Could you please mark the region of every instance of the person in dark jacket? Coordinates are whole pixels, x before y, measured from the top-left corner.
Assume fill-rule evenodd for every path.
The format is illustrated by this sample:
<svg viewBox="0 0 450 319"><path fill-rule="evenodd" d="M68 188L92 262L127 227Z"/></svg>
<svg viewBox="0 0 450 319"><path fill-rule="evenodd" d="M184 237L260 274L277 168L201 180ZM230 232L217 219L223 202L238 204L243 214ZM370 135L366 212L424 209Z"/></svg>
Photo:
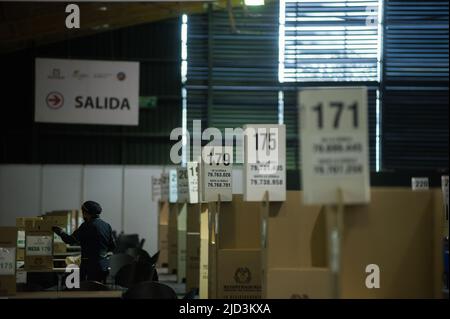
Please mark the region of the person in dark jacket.
<svg viewBox="0 0 450 319"><path fill-rule="evenodd" d="M107 258L107 253L114 250L116 246L111 227L108 223L99 218L102 211L101 205L93 201L87 201L82 206L82 210L84 222L70 235L66 233L59 227L52 227L53 231L67 244L72 245L81 245L80 281L86 280L93 281L105 282L108 272L109 262Z"/></svg>

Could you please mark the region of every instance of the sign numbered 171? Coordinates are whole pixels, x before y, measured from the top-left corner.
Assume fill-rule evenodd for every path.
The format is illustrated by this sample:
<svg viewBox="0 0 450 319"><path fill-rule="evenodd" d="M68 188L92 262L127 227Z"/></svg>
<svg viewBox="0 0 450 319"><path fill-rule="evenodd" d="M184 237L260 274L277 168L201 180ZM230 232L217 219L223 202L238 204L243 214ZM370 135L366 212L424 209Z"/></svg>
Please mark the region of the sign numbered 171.
<svg viewBox="0 0 450 319"><path fill-rule="evenodd" d="M332 204L338 202L338 188L342 191L343 203L366 203L370 201L370 192L368 148L367 101L367 88L343 87L341 88L315 88L300 90L298 99L300 110L299 114L302 169L302 182L304 194L304 200L306 204Z"/></svg>

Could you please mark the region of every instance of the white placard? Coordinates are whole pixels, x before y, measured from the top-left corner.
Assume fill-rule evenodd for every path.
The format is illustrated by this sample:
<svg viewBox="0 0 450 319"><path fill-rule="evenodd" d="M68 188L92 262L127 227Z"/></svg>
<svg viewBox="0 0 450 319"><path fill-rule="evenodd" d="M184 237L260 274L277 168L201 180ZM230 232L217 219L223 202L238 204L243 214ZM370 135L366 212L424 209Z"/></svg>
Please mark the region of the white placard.
<svg viewBox="0 0 450 319"><path fill-rule="evenodd" d="M199 188L198 190L199 184L198 182L199 178L199 163L197 162L189 162L187 163L188 185L189 190L188 197L188 202L191 203L198 203L199 201Z"/></svg>
<svg viewBox="0 0 450 319"><path fill-rule="evenodd" d="M14 247L0 247L0 275L15 275L16 265L16 248Z"/></svg>
<svg viewBox="0 0 450 319"><path fill-rule="evenodd" d="M338 202L338 188L342 193L343 204L366 203L370 202L370 185L368 145L367 89L363 87L358 88L342 87L340 88L318 88L306 89L299 91L299 106L300 140L301 146L300 151L302 174L303 195L305 204L332 204Z"/></svg>
<svg viewBox="0 0 450 319"><path fill-rule="evenodd" d="M286 140L285 125L261 124L256 125L245 125L244 128L245 135L244 136L245 163L244 168L244 201L262 201L265 193L268 192L269 197L269 201L284 201L286 198Z"/></svg>
<svg viewBox="0 0 450 319"><path fill-rule="evenodd" d="M178 186L177 184L178 194L178 201L179 203L183 203L188 201L189 194L188 179L188 172L186 167L181 167L177 168L177 180Z"/></svg>
<svg viewBox="0 0 450 319"><path fill-rule="evenodd" d="M37 58L35 68L35 122L64 123L102 124L117 125L138 125L139 109L139 63L137 62L54 59Z"/></svg>
<svg viewBox="0 0 450 319"><path fill-rule="evenodd" d="M25 248L25 231L23 230L18 230L17 241L17 247L20 248Z"/></svg>
<svg viewBox="0 0 450 319"><path fill-rule="evenodd" d="M428 177L412 177L411 180L411 186L413 191L428 190L429 190L429 181Z"/></svg>
<svg viewBox="0 0 450 319"><path fill-rule="evenodd" d="M206 146L202 148L202 163L201 167L202 171L201 178L202 176L202 201L207 202L213 202L218 200L220 194L220 200L223 202L232 200L232 162L233 156L232 147L212 146Z"/></svg>
<svg viewBox="0 0 450 319"><path fill-rule="evenodd" d="M156 201L157 199L161 198L161 177L156 177L152 176L152 201Z"/></svg>
<svg viewBox="0 0 450 319"><path fill-rule="evenodd" d="M177 201L178 194L177 187L177 170L175 169L171 169L169 172L169 202L172 203L176 203Z"/></svg>
<svg viewBox="0 0 450 319"><path fill-rule="evenodd" d="M34 236L26 236L26 255L29 256L51 256L52 254L53 249L52 244L53 246L52 236L36 236L32 235Z"/></svg>
<svg viewBox="0 0 450 319"><path fill-rule="evenodd" d="M161 176L161 199L164 200L169 200L169 173L162 173Z"/></svg>
<svg viewBox="0 0 450 319"><path fill-rule="evenodd" d="M17 269L16 274L16 283L22 284L26 284L27 282L27 272L23 269Z"/></svg>

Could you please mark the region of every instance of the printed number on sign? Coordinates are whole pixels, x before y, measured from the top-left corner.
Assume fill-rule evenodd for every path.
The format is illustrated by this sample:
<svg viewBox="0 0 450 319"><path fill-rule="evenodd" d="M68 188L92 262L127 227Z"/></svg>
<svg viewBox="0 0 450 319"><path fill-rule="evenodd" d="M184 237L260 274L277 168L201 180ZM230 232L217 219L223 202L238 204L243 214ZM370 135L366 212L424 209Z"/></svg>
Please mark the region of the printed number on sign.
<svg viewBox="0 0 450 319"><path fill-rule="evenodd" d="M255 136L255 140L256 150L267 150L267 147L269 151L275 150L277 146L276 143L276 134L274 133L256 133ZM261 142L261 148L259 148L260 144L259 142Z"/></svg>
<svg viewBox="0 0 450 319"><path fill-rule="evenodd" d="M221 154L219 153L214 154L212 151L211 151L208 156L209 158L209 165L214 165L212 164L220 165L221 163L226 166L228 166L230 163L230 154L226 153ZM214 161L215 157L217 158L217 161Z"/></svg>
<svg viewBox="0 0 450 319"><path fill-rule="evenodd" d="M353 123L353 128L358 128L359 123L358 122L358 103L354 103L350 105L346 106L341 102L330 102L328 106L330 109L334 110L333 128L338 129L340 128L341 119L344 113L350 112L352 117ZM317 114L317 125L319 129L322 129L324 125L324 108L322 103L320 103L312 108Z"/></svg>
<svg viewBox="0 0 450 319"><path fill-rule="evenodd" d="M179 170L178 177L180 179L185 179L189 178L187 176L187 170Z"/></svg>

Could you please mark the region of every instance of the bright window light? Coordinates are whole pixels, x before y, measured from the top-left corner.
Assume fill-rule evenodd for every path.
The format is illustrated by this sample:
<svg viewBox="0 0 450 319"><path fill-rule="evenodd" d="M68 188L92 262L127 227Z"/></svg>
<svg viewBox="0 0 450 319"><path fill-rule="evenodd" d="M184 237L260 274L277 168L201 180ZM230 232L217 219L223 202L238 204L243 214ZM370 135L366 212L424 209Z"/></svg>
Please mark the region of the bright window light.
<svg viewBox="0 0 450 319"><path fill-rule="evenodd" d="M245 0L244 2L246 6L263 6L264 4L264 0Z"/></svg>

